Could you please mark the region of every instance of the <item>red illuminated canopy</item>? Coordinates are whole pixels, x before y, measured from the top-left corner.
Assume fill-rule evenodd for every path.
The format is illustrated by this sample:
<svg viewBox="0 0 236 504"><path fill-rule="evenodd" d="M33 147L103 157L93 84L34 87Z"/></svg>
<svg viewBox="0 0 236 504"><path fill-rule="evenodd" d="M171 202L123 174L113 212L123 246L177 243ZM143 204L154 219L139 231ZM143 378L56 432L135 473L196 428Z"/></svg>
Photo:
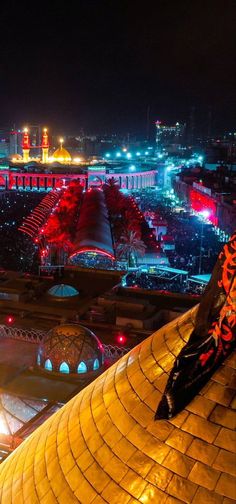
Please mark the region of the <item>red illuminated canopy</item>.
<svg viewBox="0 0 236 504"><path fill-rule="evenodd" d="M86 192L81 209L77 228L75 241L71 256L72 257L85 252L92 252L101 254L114 259L114 253L112 237L109 219L103 191L93 188Z"/></svg>

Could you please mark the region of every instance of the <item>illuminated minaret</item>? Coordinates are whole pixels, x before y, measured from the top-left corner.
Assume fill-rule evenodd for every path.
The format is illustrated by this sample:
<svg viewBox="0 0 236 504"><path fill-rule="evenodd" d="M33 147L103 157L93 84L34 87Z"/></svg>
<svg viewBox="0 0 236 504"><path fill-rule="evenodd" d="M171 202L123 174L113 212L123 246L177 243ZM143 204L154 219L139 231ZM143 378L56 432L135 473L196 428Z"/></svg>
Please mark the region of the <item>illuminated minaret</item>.
<svg viewBox="0 0 236 504"><path fill-rule="evenodd" d="M24 131L22 141L23 160L23 162L27 163L29 160L30 146L30 142L28 130L27 128L24 128Z"/></svg>
<svg viewBox="0 0 236 504"><path fill-rule="evenodd" d="M48 163L48 157L49 147L49 143L47 130L48 129L44 128L42 138L42 162L43 164Z"/></svg>

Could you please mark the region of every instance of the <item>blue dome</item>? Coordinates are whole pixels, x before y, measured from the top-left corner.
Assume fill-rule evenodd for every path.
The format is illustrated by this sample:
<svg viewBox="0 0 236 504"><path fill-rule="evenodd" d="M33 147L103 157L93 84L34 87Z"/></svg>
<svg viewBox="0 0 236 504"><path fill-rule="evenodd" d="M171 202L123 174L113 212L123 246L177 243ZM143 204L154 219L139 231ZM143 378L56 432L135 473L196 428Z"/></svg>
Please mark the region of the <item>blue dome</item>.
<svg viewBox="0 0 236 504"><path fill-rule="evenodd" d="M55 285L48 290L48 294L51 296L59 298L64 298L71 297L79 295L79 291L75 288L72 286L65 284L58 284L56 285Z"/></svg>

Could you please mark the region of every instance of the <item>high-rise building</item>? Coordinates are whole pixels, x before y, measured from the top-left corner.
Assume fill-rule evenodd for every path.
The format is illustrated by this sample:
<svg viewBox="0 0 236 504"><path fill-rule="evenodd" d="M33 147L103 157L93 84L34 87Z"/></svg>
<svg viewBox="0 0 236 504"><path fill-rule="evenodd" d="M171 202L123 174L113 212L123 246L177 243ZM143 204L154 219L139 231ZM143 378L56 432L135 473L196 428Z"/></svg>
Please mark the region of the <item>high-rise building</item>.
<svg viewBox="0 0 236 504"><path fill-rule="evenodd" d="M10 156L18 154L19 155L23 154L22 153L22 134L21 130L17 129L11 129L9 135L9 154Z"/></svg>
<svg viewBox="0 0 236 504"><path fill-rule="evenodd" d="M164 148L168 149L172 152L176 149L181 145L183 141L183 137L185 130L185 124L180 124L178 121L175 125L171 126L163 124L161 121L156 121L156 146L158 151Z"/></svg>
<svg viewBox="0 0 236 504"><path fill-rule="evenodd" d="M9 155L9 134L8 130L4 128L5 129L0 129L0 158L7 158Z"/></svg>

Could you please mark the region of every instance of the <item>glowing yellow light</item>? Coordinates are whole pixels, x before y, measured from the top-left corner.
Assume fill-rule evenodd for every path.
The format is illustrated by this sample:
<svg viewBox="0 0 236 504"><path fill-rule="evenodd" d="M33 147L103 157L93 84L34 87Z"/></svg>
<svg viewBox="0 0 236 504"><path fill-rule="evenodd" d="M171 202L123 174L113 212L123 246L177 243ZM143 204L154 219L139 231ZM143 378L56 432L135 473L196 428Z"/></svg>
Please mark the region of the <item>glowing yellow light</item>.
<svg viewBox="0 0 236 504"><path fill-rule="evenodd" d="M79 163L83 160L79 157L75 157L73 160L73 162L78 163Z"/></svg>
<svg viewBox="0 0 236 504"><path fill-rule="evenodd" d="M28 133L28 128L26 127L23 129L24 133Z"/></svg>
<svg viewBox="0 0 236 504"><path fill-rule="evenodd" d="M63 138L60 138L59 141L61 144L65 141L64 140Z"/></svg>
<svg viewBox="0 0 236 504"><path fill-rule="evenodd" d="M0 419L0 433L3 434L9 434L9 430L7 426L6 422L1 414Z"/></svg>
<svg viewBox="0 0 236 504"><path fill-rule="evenodd" d="M44 133L47 133L47 128L44 128Z"/></svg>

